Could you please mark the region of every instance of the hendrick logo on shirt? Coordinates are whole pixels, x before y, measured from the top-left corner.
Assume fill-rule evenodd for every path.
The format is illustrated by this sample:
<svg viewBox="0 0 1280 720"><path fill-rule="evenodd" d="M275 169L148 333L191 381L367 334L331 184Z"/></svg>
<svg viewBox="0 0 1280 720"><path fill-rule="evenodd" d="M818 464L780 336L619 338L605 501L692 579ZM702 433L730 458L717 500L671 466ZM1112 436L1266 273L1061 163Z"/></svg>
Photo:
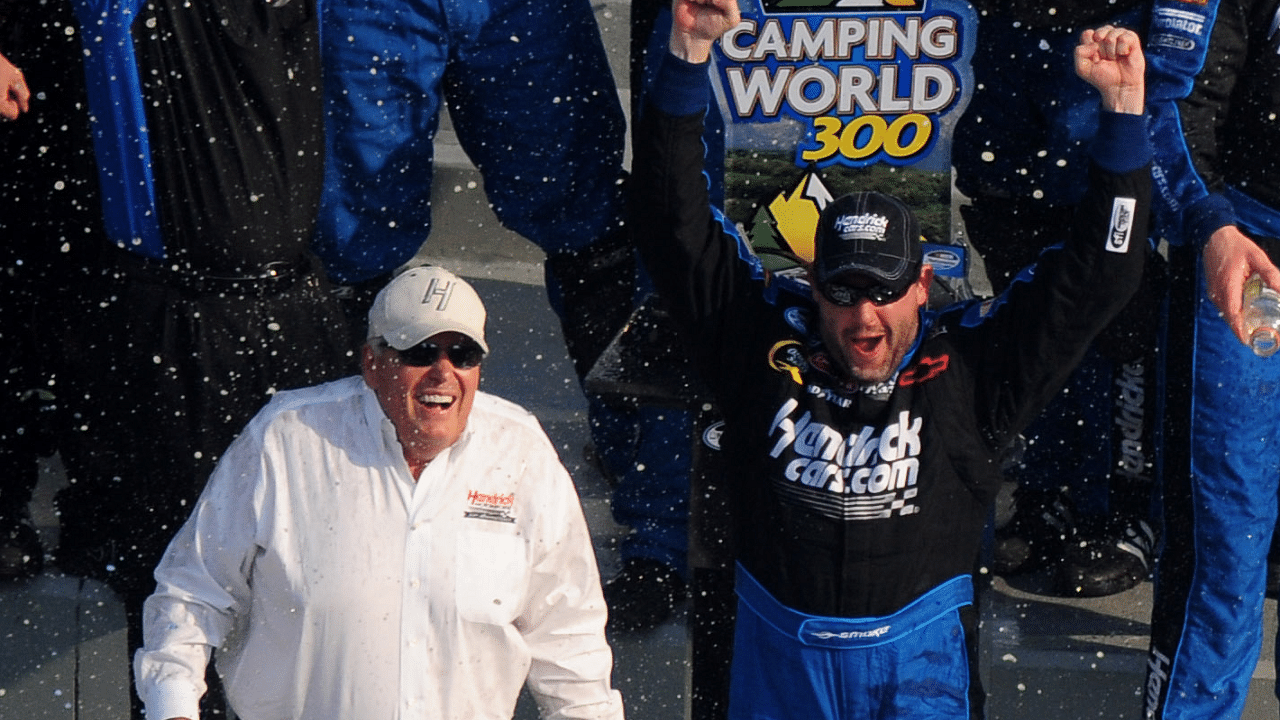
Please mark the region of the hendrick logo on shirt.
<svg viewBox="0 0 1280 720"><path fill-rule="evenodd" d="M812 414L806 410L797 419L790 416L800 408L796 399L785 400L775 416L769 432L773 445L768 455L774 458L789 458L783 471L784 487L793 484L824 492L822 497L840 499L833 503L818 497L812 498L815 510L847 520L869 520L919 512L916 502L923 419L904 410L891 422L882 427L865 426L849 434L813 419Z"/></svg>
<svg viewBox="0 0 1280 720"><path fill-rule="evenodd" d="M464 517L506 523L514 523L515 519L512 513L514 505L514 493L487 493L469 489L467 497L467 509L464 513Z"/></svg>

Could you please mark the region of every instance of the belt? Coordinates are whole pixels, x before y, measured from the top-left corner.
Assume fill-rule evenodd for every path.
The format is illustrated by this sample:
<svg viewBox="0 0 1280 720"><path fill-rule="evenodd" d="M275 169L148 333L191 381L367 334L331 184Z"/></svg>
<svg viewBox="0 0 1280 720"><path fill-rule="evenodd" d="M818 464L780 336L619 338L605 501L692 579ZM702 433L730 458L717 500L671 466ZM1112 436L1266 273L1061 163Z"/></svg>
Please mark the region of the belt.
<svg viewBox="0 0 1280 720"><path fill-rule="evenodd" d="M317 287L319 283L313 271L313 265L305 256L290 260L272 261L246 271L234 273L202 273L170 267L128 251L116 251L113 267L128 279L163 285L191 296L214 295L229 295L260 298L278 295L303 280L311 287Z"/></svg>
<svg viewBox="0 0 1280 720"><path fill-rule="evenodd" d="M743 605L783 635L810 646L838 648L870 647L892 642L965 605L973 604L974 591L971 577L967 575L958 576L940 584L891 615L882 617L849 618L808 615L792 609L779 602L739 563L736 567L735 591Z"/></svg>

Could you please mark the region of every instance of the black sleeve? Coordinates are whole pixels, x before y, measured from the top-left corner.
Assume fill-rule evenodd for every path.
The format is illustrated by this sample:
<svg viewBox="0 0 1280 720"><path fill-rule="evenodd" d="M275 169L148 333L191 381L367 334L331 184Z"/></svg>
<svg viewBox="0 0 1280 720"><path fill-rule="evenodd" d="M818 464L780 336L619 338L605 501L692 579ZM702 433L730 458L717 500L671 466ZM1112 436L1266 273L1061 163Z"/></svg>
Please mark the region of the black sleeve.
<svg viewBox="0 0 1280 720"><path fill-rule="evenodd" d="M1151 198L1149 152L1145 164L1125 172L1109 171L1095 161L1090 170L1090 188L1079 206L1065 242L1044 252L1035 266L1024 273L996 300L973 307L961 323L961 339L975 368L976 390L974 401L993 450L1030 424L1066 380L1098 333L1122 310L1139 285L1148 248L1148 220ZM1141 118L1132 116L1140 130L1135 141L1145 149Z"/></svg>
<svg viewBox="0 0 1280 720"><path fill-rule="evenodd" d="M1224 129L1232 113L1238 81L1244 71L1248 52L1248 25L1243 4L1230 0L1223 0L1218 5L1206 51L1205 62L1195 80L1190 94L1178 102L1182 133L1194 168L1210 193L1220 193L1225 187L1221 157Z"/></svg>
<svg viewBox="0 0 1280 720"><path fill-rule="evenodd" d="M641 257L656 287L692 348L694 360L717 396L722 394L716 379L734 375L726 370L726 355L741 342L730 317L743 318L759 312L764 275L757 264L750 261L744 246L710 202L707 178L704 173L703 110L677 116L664 111L660 103L648 102L636 131L630 191L630 222ZM705 85L705 74L694 78ZM661 93L661 83L654 93Z"/></svg>

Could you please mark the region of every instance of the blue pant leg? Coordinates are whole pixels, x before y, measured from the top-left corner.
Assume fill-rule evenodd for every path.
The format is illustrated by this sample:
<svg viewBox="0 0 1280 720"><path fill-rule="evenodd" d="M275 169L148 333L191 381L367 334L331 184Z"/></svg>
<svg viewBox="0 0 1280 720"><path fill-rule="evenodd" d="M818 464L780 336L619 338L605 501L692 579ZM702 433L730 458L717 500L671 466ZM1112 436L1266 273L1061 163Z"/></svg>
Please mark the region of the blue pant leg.
<svg viewBox="0 0 1280 720"><path fill-rule="evenodd" d="M459 141L484 178L486 194L501 224L537 244L548 256L545 271L548 299L561 321L580 380L630 313L634 290L634 259L623 235L625 119L591 6L587 0L545 3L534 0L490 0L489 14L475 35L452 48L444 90Z"/></svg>
<svg viewBox="0 0 1280 720"><path fill-rule="evenodd" d="M460 142L484 176L486 193L503 225L538 244L549 256L596 246L618 227L624 211L622 158L625 145L625 121L608 62L589 2L577 0L547 4L530 0L494 0L491 15L474 41L459 44L450 60L445 92ZM657 558L683 574L686 566L688 485L691 436L688 412L655 408L622 408L592 403L593 438L607 465L622 465L614 500L614 516L634 530L623 542L622 558ZM631 286L623 297L596 297L591 318L582 318L566 299L560 265L549 262L546 275L548 298L561 320L574 355L574 336L591 334L583 326L619 327L631 308L598 306L633 300ZM603 317L621 310L617 325Z"/></svg>
<svg viewBox="0 0 1280 720"><path fill-rule="evenodd" d="M322 50L326 120L326 172L315 247L331 276L338 282L356 282L387 273L411 259L428 236L431 225L430 202L434 143L442 97L441 83L450 46L449 23L438 0L324 0L322 7Z"/></svg>
<svg viewBox="0 0 1280 720"><path fill-rule="evenodd" d="M840 720L840 699L848 695L855 701L868 694L866 672L852 675L864 681L850 688L843 687L840 680L844 663L838 653L828 649L806 648L794 638L783 635L739 600L736 618L728 716L729 720L758 720L762 718L804 718L808 720Z"/></svg>
<svg viewBox="0 0 1280 720"><path fill-rule="evenodd" d="M445 92L461 144L483 175L488 197L503 225L532 241L549 254L588 247L599 239L623 217L622 166L625 143L625 120L606 54L588 0L547 3L536 0L493 0L491 15L474 41L458 45L451 59Z"/></svg>
<svg viewBox="0 0 1280 720"><path fill-rule="evenodd" d="M1171 664L1164 718L1238 717L1242 711L1261 644L1266 558L1277 515L1277 480L1280 476L1280 415L1275 411L1280 400L1280 363L1256 357L1234 337L1206 296L1202 270L1199 274L1194 346L1195 356L1190 423L1190 491L1186 510L1192 520L1190 528L1168 528L1167 532L1192 532L1192 555L1185 582L1157 582L1158 595L1182 592L1176 601L1186 603L1176 647L1161 647L1157 633L1152 660L1160 650ZM1160 565L1179 562L1165 554ZM1165 503L1179 502L1179 498L1167 493ZM1160 631L1161 619L1153 618L1153 630Z"/></svg>
<svg viewBox="0 0 1280 720"><path fill-rule="evenodd" d="M612 498L612 511L616 521L633 529L620 546L620 559L645 558L654 559L667 564L687 579L689 478L692 449L692 418L689 411L672 408L641 406L636 412L638 439L633 463L620 477Z"/></svg>

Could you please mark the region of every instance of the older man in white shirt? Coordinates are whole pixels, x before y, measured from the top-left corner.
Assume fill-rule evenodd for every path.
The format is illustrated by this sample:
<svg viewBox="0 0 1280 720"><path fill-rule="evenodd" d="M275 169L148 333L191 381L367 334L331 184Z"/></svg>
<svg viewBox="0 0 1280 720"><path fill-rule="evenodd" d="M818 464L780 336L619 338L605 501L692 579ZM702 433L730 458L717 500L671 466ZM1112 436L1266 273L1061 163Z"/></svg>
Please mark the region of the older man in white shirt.
<svg viewBox="0 0 1280 720"><path fill-rule="evenodd" d="M545 718L623 718L621 697L610 685L611 653L604 636L605 611L595 559L575 488L535 417L513 404L477 390L484 353L484 306L471 286L443 269L413 268L391 281L374 302L360 376L280 394L250 423L221 460L192 515L173 541L156 572L157 592L146 602L146 643L135 659L138 690L152 718L196 718L210 651L216 647L230 705L241 720L510 718L525 679Z"/></svg>

